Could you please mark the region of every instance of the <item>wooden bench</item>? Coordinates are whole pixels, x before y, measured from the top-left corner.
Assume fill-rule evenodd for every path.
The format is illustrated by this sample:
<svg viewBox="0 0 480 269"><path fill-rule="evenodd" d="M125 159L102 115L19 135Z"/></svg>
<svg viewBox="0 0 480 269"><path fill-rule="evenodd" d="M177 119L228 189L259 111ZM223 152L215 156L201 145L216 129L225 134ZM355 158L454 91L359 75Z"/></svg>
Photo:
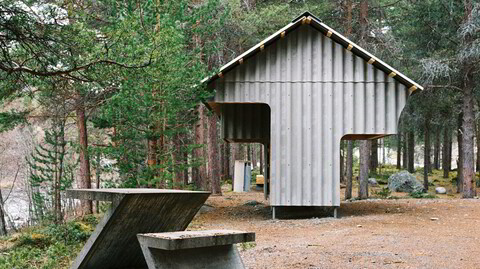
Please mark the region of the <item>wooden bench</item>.
<svg viewBox="0 0 480 269"><path fill-rule="evenodd" d="M255 241L255 233L231 230L208 230L206 231L186 231L180 232L158 233L138 234L137 237L149 269L204 268L220 269L221 268L244 268L243 262L234 243L235 244Z"/></svg>

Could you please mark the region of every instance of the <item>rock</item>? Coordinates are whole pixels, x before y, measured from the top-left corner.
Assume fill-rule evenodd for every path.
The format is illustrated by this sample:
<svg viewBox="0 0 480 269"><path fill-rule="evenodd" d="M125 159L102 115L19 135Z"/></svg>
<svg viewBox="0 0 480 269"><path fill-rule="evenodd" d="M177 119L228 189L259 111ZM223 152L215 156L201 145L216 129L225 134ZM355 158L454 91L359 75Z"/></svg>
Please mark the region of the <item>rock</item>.
<svg viewBox="0 0 480 269"><path fill-rule="evenodd" d="M376 179L374 178L369 178L368 181L369 185L373 186L377 186L378 184Z"/></svg>
<svg viewBox="0 0 480 269"><path fill-rule="evenodd" d="M430 219L430 220L435 221L439 220L439 218L433 217L431 218Z"/></svg>
<svg viewBox="0 0 480 269"><path fill-rule="evenodd" d="M443 187L436 187L435 190L437 194L446 194L446 189Z"/></svg>
<svg viewBox="0 0 480 269"><path fill-rule="evenodd" d="M422 184L417 180L415 176L411 174L407 171L401 171L390 176L388 180L388 187L391 191L398 192L405 192L409 193L414 192L422 192L424 189Z"/></svg>
<svg viewBox="0 0 480 269"><path fill-rule="evenodd" d="M251 201L248 201L243 205L248 206L255 206L259 204L258 202L254 200L249 200Z"/></svg>

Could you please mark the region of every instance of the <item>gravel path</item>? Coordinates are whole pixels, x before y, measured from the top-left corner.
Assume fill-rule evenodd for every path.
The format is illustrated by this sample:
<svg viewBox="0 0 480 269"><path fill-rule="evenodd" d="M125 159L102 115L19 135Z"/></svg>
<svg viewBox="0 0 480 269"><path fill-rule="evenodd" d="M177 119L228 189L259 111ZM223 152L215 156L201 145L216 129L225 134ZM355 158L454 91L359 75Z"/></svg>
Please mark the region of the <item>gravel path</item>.
<svg viewBox="0 0 480 269"><path fill-rule="evenodd" d="M414 199L357 201L344 203L339 210L340 218L316 218L292 220L271 220L270 210L260 193L237 194L227 193L219 197L210 197L204 210L195 219L190 229L236 229L256 232L256 246L246 245L246 249L240 252L248 268L465 268L480 268L480 256L478 252L480 245L478 233L480 226L480 200L444 199ZM251 201L260 202L255 205Z"/></svg>

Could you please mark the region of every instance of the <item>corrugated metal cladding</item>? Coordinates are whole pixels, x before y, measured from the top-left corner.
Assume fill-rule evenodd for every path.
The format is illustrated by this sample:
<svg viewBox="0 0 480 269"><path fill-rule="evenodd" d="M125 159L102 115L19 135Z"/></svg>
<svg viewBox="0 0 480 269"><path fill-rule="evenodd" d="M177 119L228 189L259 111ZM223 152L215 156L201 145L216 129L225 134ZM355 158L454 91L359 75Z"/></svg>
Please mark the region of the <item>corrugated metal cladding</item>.
<svg viewBox="0 0 480 269"><path fill-rule="evenodd" d="M408 90L404 86L333 41L310 27L302 26L297 30L289 33L286 37L267 47L261 52L226 74L212 85L216 90L215 103L224 103L221 107L226 107L228 103L265 103L271 107L271 191L270 205L275 206L340 206L340 139L347 134L395 134L397 130L397 123L408 96Z"/></svg>

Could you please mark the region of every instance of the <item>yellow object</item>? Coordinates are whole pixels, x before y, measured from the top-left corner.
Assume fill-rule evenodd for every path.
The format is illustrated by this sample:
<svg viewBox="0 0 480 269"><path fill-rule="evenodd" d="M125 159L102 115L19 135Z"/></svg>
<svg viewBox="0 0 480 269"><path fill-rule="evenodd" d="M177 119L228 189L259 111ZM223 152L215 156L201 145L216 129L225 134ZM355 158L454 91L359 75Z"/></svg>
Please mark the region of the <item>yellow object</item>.
<svg viewBox="0 0 480 269"><path fill-rule="evenodd" d="M264 176L262 175L257 175L256 178L256 185L264 185Z"/></svg>

